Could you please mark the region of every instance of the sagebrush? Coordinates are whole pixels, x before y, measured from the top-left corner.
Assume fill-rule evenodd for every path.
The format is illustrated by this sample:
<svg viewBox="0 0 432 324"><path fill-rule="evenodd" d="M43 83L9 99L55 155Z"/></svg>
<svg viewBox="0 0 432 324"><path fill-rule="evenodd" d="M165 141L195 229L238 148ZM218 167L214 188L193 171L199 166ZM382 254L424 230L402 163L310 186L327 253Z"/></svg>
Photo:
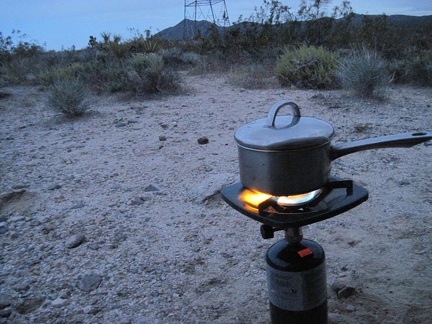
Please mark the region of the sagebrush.
<svg viewBox="0 0 432 324"><path fill-rule="evenodd" d="M390 80L386 62L377 52L364 48L354 52L340 60L337 74L343 89L349 90L358 96L363 97L381 96L384 89Z"/></svg>
<svg viewBox="0 0 432 324"><path fill-rule="evenodd" d="M84 82L78 78L70 78L66 79L62 79L56 80L49 90L47 98L47 105L51 108L64 114L69 117L73 117L82 116L89 108L88 97L89 93Z"/></svg>

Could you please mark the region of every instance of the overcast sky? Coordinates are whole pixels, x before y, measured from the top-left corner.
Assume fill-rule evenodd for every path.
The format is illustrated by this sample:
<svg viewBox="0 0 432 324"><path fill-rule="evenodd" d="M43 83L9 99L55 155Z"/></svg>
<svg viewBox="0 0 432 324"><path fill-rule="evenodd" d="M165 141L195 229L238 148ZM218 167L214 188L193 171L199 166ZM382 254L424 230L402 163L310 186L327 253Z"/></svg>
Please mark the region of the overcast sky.
<svg viewBox="0 0 432 324"><path fill-rule="evenodd" d="M86 47L90 34L100 40L102 31L120 35L125 39L131 38L133 34L130 29L135 29L142 33L149 28L153 34L164 29L175 25L184 19L185 11L185 0L53 0L0 0L0 30L4 36L12 35L12 30L18 30L30 36L26 39L35 41L47 50L69 49L74 45L78 49ZM350 2L354 12L362 14L380 14L384 13L388 15L401 14L418 16L427 15L432 15L432 0L427 0L352 0ZM241 14L245 19L254 13L254 8L262 5L264 0L225 0L230 21L237 22ZM300 0L286 1L281 2L292 7L294 13L298 7ZM209 6L200 6L203 15L207 16ZM216 14L218 13L223 1L214 5ZM193 8L186 8L188 17L194 12ZM333 0L331 6L340 4L343 0ZM198 3L211 3L203 0ZM187 4L195 2L187 0Z"/></svg>

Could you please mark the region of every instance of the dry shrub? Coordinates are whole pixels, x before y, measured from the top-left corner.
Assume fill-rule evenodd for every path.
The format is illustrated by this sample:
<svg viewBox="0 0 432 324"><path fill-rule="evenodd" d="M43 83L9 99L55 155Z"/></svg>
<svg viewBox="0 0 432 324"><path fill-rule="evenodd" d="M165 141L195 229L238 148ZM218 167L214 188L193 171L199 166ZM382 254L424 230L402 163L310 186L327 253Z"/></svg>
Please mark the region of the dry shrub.
<svg viewBox="0 0 432 324"><path fill-rule="evenodd" d="M84 82L83 82L78 78L70 78L66 79L56 80L50 89L47 99L47 105L53 109L58 111L69 117L75 117L83 115L89 109L88 100L88 92Z"/></svg>
<svg viewBox="0 0 432 324"><path fill-rule="evenodd" d="M388 84L389 80L386 61L382 59L378 53L367 49L363 48L342 59L341 59L338 71L338 77L343 89L353 91L357 96L366 97L380 96L384 87Z"/></svg>

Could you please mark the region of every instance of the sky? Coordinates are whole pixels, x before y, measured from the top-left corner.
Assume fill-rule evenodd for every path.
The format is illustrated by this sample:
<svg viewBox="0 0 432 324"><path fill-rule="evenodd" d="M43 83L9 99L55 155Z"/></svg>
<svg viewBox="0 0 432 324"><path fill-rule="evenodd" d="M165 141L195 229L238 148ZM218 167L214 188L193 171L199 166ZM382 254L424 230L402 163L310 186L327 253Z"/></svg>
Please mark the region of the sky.
<svg viewBox="0 0 432 324"><path fill-rule="evenodd" d="M185 3L195 3L195 1L185 0L0 0L0 32L5 36L13 36L12 30L19 30L21 35L26 34L25 41L30 41L41 46L46 50L78 49L86 47L90 36L101 39L101 33L109 33L119 35L124 39L131 39L137 32L142 33L149 28L153 35L166 28L174 26L183 20L186 10L186 17L192 17L195 11L193 7L185 7ZM416 16L432 15L432 0L352 0L350 2L354 12L361 14L384 14L389 15L400 14ZM254 14L256 7L263 5L263 0L225 0L229 18L231 23L238 21L240 16L247 18ZM210 1L199 0L200 6L198 11L204 18L209 17ZM221 12L223 1L212 1L216 15L222 17ZM295 12L301 0L281 1L284 5L288 5ZM331 7L341 4L343 0L335 0L331 2ZM19 40L15 37L15 43Z"/></svg>

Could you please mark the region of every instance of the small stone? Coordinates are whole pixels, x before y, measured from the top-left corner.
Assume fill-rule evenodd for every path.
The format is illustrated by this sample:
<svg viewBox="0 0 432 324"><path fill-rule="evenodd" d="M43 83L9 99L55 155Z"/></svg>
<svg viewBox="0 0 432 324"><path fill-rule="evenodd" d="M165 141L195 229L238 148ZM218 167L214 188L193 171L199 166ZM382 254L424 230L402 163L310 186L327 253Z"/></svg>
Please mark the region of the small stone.
<svg viewBox="0 0 432 324"><path fill-rule="evenodd" d="M9 218L9 222L17 222L24 221L25 219L25 217L21 215L15 215L17 216L12 216Z"/></svg>
<svg viewBox="0 0 432 324"><path fill-rule="evenodd" d="M162 257L161 257L155 261L156 264L160 264L164 263L168 261L168 258L164 256Z"/></svg>
<svg viewBox="0 0 432 324"><path fill-rule="evenodd" d="M145 203L146 199L143 197L136 197L132 198L129 202L129 205L134 206L141 205Z"/></svg>
<svg viewBox="0 0 432 324"><path fill-rule="evenodd" d="M84 203L79 203L74 205L70 208L73 209L78 209L82 208L86 206Z"/></svg>
<svg viewBox="0 0 432 324"><path fill-rule="evenodd" d="M159 136L159 141L165 141L168 139L164 136Z"/></svg>
<svg viewBox="0 0 432 324"><path fill-rule="evenodd" d="M411 184L411 182L407 180L402 180L400 181L399 182L399 186L407 186Z"/></svg>
<svg viewBox="0 0 432 324"><path fill-rule="evenodd" d="M55 190L62 188L60 187L62 186L58 184L54 184L50 186L49 185L48 190L52 191Z"/></svg>
<svg viewBox="0 0 432 324"><path fill-rule="evenodd" d="M33 297L35 298L31 298L25 299L19 304L15 307L15 310L20 314L28 314L38 309L43 303L45 299L44 297Z"/></svg>
<svg viewBox="0 0 432 324"><path fill-rule="evenodd" d="M209 139L207 137L203 136L203 137L198 138L198 143L201 145L207 144L209 143Z"/></svg>
<svg viewBox="0 0 432 324"><path fill-rule="evenodd" d="M13 298L9 295L5 293L0 293L0 309L3 309L11 305L12 299Z"/></svg>
<svg viewBox="0 0 432 324"><path fill-rule="evenodd" d="M83 312L86 314L95 315L101 311L101 309L100 308L89 305L83 308Z"/></svg>
<svg viewBox="0 0 432 324"><path fill-rule="evenodd" d="M59 297L57 298L51 302L52 306L56 307L60 307L66 305L67 301L67 300Z"/></svg>
<svg viewBox="0 0 432 324"><path fill-rule="evenodd" d="M146 192L151 192L160 191L160 189L156 186L151 184L147 186L144 190Z"/></svg>
<svg viewBox="0 0 432 324"><path fill-rule="evenodd" d="M356 289L354 287L348 286L343 288L339 291L337 293L338 298L347 298L353 295L354 295Z"/></svg>
<svg viewBox="0 0 432 324"><path fill-rule="evenodd" d="M3 318L7 318L11 315L11 311L8 307L7 309L1 309L0 312L0 317Z"/></svg>
<svg viewBox="0 0 432 324"><path fill-rule="evenodd" d="M98 275L92 274L88 275L85 275L78 283L78 288L86 292L90 292L98 288L102 280L102 277Z"/></svg>
<svg viewBox="0 0 432 324"><path fill-rule="evenodd" d="M339 277L331 284L331 288L337 293L338 298L347 298L351 296L355 293L356 289L356 287L352 277L351 274L347 273L343 273L339 275Z"/></svg>
<svg viewBox="0 0 432 324"><path fill-rule="evenodd" d="M8 192L0 193L0 202L1 204L6 203L22 196L26 191L27 190L22 189L20 190L15 190L11 192Z"/></svg>
<svg viewBox="0 0 432 324"><path fill-rule="evenodd" d="M15 190L25 189L30 187L30 185L24 184L17 184L19 185L15 185L11 188Z"/></svg>
<svg viewBox="0 0 432 324"><path fill-rule="evenodd" d="M349 305L346 306L346 311L350 312L354 312L356 309L354 305L349 304Z"/></svg>
<svg viewBox="0 0 432 324"><path fill-rule="evenodd" d="M30 288L31 283L27 280L24 280L13 286L13 289L18 292L21 293L27 292Z"/></svg>
<svg viewBox="0 0 432 324"><path fill-rule="evenodd" d="M77 247L83 243L85 239L85 235L80 233L72 236L68 239L66 240L65 244L67 248L71 249Z"/></svg>

